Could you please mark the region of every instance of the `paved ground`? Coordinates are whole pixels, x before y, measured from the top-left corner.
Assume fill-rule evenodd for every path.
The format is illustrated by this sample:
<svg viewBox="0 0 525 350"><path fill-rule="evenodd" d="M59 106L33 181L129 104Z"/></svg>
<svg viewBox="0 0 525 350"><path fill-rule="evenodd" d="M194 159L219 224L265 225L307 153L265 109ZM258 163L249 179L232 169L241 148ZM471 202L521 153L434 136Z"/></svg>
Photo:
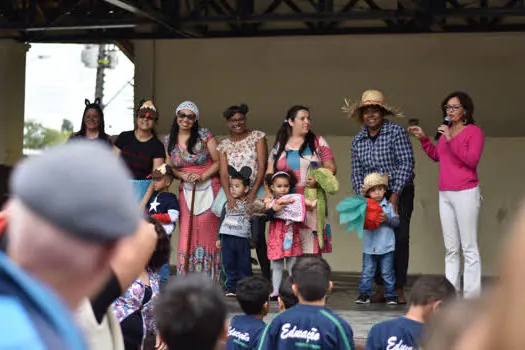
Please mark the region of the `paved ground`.
<svg viewBox="0 0 525 350"><path fill-rule="evenodd" d="M353 301L357 298L358 290L359 276L350 274L334 274L333 278L334 282L333 293L329 296L327 306L348 322L352 326L356 341L365 341L369 330L374 324L382 321L400 316L406 312L406 305L389 306L385 304L356 305ZM234 298L226 298L231 316L238 314L242 312ZM269 323L278 311L278 306L277 302L271 302L270 314L264 320Z"/></svg>

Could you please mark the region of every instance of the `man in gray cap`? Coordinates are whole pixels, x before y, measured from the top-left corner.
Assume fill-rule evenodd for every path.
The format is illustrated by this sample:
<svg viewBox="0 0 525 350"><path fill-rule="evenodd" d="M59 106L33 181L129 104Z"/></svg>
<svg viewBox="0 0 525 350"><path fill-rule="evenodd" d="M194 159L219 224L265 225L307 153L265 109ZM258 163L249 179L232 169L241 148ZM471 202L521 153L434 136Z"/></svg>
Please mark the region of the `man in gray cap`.
<svg viewBox="0 0 525 350"><path fill-rule="evenodd" d="M109 264L118 241L133 234L138 230L151 230L150 226L141 220L126 168L118 156L103 146L87 141L79 141L50 149L42 154L25 160L18 165L12 175L10 185L12 196L6 208L9 231L7 255L0 253L0 309L2 313L0 320L0 349L86 349L85 344L71 314L85 297L94 295L107 280L110 273Z"/></svg>

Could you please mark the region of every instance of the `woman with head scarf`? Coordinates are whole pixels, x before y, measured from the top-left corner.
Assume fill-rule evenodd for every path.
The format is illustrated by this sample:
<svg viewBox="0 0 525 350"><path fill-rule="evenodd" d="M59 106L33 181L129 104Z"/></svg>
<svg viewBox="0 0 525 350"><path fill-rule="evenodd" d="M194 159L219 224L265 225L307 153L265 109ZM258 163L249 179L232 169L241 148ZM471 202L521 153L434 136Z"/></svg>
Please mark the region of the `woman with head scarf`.
<svg viewBox="0 0 525 350"><path fill-rule="evenodd" d="M168 164L172 166L175 176L181 180L179 196L180 206L180 216L177 273L181 275L187 262L189 272L206 272L210 279L219 280L221 264L220 259L220 252L216 247L216 238L218 230L219 219L211 210L214 198L221 187L218 174L219 166L219 156L217 150L217 143L211 132L199 125L199 110L196 104L190 101L185 101L178 106L170 134L165 140L166 157ZM187 243L191 237L191 243ZM193 212L189 209L193 207Z"/></svg>

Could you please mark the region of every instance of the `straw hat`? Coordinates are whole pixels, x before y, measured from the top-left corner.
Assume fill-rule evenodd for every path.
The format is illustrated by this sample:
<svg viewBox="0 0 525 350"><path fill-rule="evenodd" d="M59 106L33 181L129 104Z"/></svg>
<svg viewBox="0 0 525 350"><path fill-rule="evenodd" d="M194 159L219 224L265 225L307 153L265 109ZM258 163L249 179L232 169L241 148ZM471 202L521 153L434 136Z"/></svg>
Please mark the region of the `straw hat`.
<svg viewBox="0 0 525 350"><path fill-rule="evenodd" d="M358 120L360 117L360 112L361 108L368 106L378 106L384 109L389 115L393 115L395 117L403 117L402 112L397 108L389 105L385 103L385 99L383 93L378 90L366 90L362 95L361 102L353 102L353 103L345 98L345 104L342 108L342 111L348 115L352 119Z"/></svg>
<svg viewBox="0 0 525 350"><path fill-rule="evenodd" d="M388 174L382 175L378 173L371 173L364 178L364 182L361 191L361 195L365 196L369 190L376 186L378 186L382 185L387 187L388 185Z"/></svg>

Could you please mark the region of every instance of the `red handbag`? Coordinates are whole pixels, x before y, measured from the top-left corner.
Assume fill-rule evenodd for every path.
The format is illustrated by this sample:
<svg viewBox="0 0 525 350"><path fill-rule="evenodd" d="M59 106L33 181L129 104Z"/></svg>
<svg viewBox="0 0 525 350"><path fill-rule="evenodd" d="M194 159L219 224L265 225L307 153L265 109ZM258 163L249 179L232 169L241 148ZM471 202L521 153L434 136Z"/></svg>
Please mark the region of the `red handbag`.
<svg viewBox="0 0 525 350"><path fill-rule="evenodd" d="M374 230L378 228L381 224L381 214L384 212L379 203L369 198L366 198L368 203L367 205L366 212L365 216L364 229L369 230Z"/></svg>

